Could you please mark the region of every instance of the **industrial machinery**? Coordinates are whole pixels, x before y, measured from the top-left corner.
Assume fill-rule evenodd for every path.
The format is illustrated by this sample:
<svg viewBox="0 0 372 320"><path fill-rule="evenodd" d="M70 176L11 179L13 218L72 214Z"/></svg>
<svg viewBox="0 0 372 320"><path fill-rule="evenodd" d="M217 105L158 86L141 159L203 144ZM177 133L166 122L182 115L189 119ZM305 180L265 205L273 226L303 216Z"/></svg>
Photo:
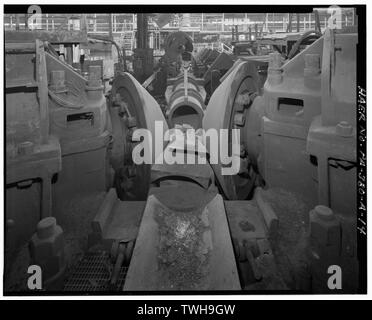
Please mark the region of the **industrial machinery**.
<svg viewBox="0 0 372 320"><path fill-rule="evenodd" d="M92 244L102 243L114 253L115 265L119 266L123 263L129 266L124 289L129 291L144 290L238 290L262 279L262 274L254 259L264 253L270 256L266 262L275 269L268 238L270 233L275 234L277 219L271 209L266 208L260 191L256 192L253 202L228 201L239 197L227 195L219 186L225 187L216 166L196 161L205 149L205 140L198 134L196 140L188 136L188 129L202 129L206 107L204 103L206 96L202 80L193 76L190 56L181 50L178 55L182 60L180 77L168 79L168 85L165 94L167 105L165 115L167 120L162 115L160 106L138 82L128 74L121 75L113 81L110 110L113 120L113 150L122 150L115 154L115 166L123 165L120 174L120 184L116 184L118 199L113 189L109 192L93 222ZM161 122L160 137L168 131L186 139L182 142L177 140L163 143L161 149L154 143L150 157L155 160L152 165L134 166L131 159L132 151L139 146L140 140L136 139L131 131L140 128L149 128L152 138L157 136L155 124ZM253 168L243 167L238 176L233 178L241 188L238 193L242 200L253 192L257 175ZM244 92L249 89L255 96L264 83L257 72L257 65L253 63L250 70L245 70L253 80L241 88ZM175 155L194 159L193 164L164 163L162 159L170 158ZM120 268L116 267L111 279L117 279ZM242 163L247 164L247 156L242 153ZM119 139L123 131L129 139ZM241 232L241 224L249 236ZM240 260L235 260L236 255L240 256ZM246 216L247 209L252 211Z"/></svg>
<svg viewBox="0 0 372 320"><path fill-rule="evenodd" d="M317 30L311 30L301 33L284 33L270 34L257 38L257 43L258 51L262 51L261 47L270 46L272 50L280 53L284 59L291 59L304 48L309 45L322 36L321 32Z"/></svg>
<svg viewBox="0 0 372 320"><path fill-rule="evenodd" d="M181 64L182 62L181 58L182 54L186 54L190 55L193 50L192 40L189 35L183 32L175 32L170 34L169 34L165 40L164 46L165 48L165 53L160 59L158 64L155 69L155 71L143 84L144 88L149 88L151 84L152 88L151 93L155 96L164 96L167 85L167 78L173 78L178 76L182 68Z"/></svg>
<svg viewBox="0 0 372 320"><path fill-rule="evenodd" d="M241 164L239 174L232 176L220 174L221 164L187 165L153 164L148 181L150 187L146 202L133 204L136 213L143 212L141 221L136 220L136 236L132 235L131 257L124 290L184 290L207 289L235 290L241 287L247 289L286 289L290 287L306 291L327 292L325 266L333 263L345 267L346 273L345 291L353 292L357 290L357 268L355 229L356 195L350 192L347 197L340 194L355 178L355 114L347 111L336 112L334 108L346 108L351 111L355 102L353 90L355 83L355 56L356 34L351 31L342 33L328 30L326 34L284 65L280 53L271 53L267 77L260 75L254 62L241 60L234 64L212 96L203 116L203 129L225 129L240 128L241 142L240 156ZM298 247L286 248L295 252L286 252L287 261L283 262L273 254L280 249L275 246L281 219L287 212L276 211L283 195L297 195L297 215L304 214L304 224L310 231L310 237L301 240L301 255ZM183 124L172 120L175 112L170 112L177 105L175 96L185 100L180 84L186 85L181 75L168 90L167 100L170 106L168 124L187 136L187 129L200 127L198 122ZM104 208L114 208L98 217L106 216L107 222L112 220L119 207L125 207L114 196ZM164 153L189 153L184 145L170 142L164 149ZM342 88L351 88L349 93L337 91L341 85L334 75L340 73L350 75L343 79ZM110 233L104 222L97 231L98 238ZM290 280L278 275L282 267L293 275ZM198 84L191 77L187 79L196 95ZM153 100L151 113L160 109ZM188 105L199 118L203 113ZM132 230L122 221L123 230ZM186 145L198 144L186 139ZM229 259L223 257L235 257L235 264ZM269 194L278 196L269 201ZM331 64L330 59L336 59L336 64ZM219 261L219 267L212 261ZM190 154L196 156L196 150Z"/></svg>
<svg viewBox="0 0 372 320"><path fill-rule="evenodd" d="M354 30L326 30L323 36L317 33L304 50L298 50L306 37L298 39L285 59L278 51L264 57L242 57L234 61L226 54L201 53L194 60L189 38L179 33L168 38L166 58L176 65L166 62L147 82L148 74L136 78L127 72L116 72L110 93L104 97L100 66L90 66L88 77L84 77L47 50L48 46L44 41L7 41L5 47L6 77L6 153L7 161L6 184L7 260L18 244L31 238L31 259L42 261L49 271L46 281L60 276L66 268L61 238L62 230L51 216L62 222L69 213L65 202L76 198L79 205L85 193L97 199L97 191L103 195L91 223L86 251L102 250L111 254L110 276L105 280L114 291L125 266L125 280L119 289L129 292L141 291L250 290L298 290L317 293L328 292L326 269L331 263L343 268L343 292L352 293L358 291L358 261L356 251L356 137L355 99L357 35ZM228 131L226 152L240 163L235 174L223 174L226 164L221 161L213 162L212 142L206 138L206 132L219 132ZM167 105L163 109L147 89L151 83L155 84L160 77ZM208 92L205 85L216 69L220 70L218 85ZM135 52L136 71L149 52L147 47ZM44 243L53 249L53 259L45 258ZM238 132L239 143L237 151L232 132ZM72 290L71 280L67 280L66 291ZM200 69L209 56L208 68ZM136 158L149 160L138 164Z"/></svg>
<svg viewBox="0 0 372 320"><path fill-rule="evenodd" d="M53 215L59 220L66 216L66 208L71 201L90 195L105 191L111 180L108 168L107 150L110 142L110 119L107 112L106 100L103 94L101 66L90 66L88 78L84 78L70 66L48 50L48 43L38 39L34 40L26 32L21 43L18 33L13 39L9 32L6 39L5 50L6 82L6 156L7 161L6 180L6 268L10 266L17 248L35 232L38 221Z"/></svg>
<svg viewBox="0 0 372 320"><path fill-rule="evenodd" d="M267 77L262 94L254 95L257 90L253 85L258 82L249 77L250 64L246 61L237 66L216 90L209 102L203 122L203 128L215 128L217 123L222 127L241 126L241 140L250 163L262 177L267 189L285 190L296 193L312 208L309 219L310 239L309 257L307 261L309 276L312 290L326 292L326 266L336 264L346 268L348 290L355 292L357 283L358 265L356 254L356 195L355 191L356 158L355 119L356 47L357 35L351 30L341 31L327 30L323 36L291 60L287 60L284 64L279 53L271 53ZM236 184L230 177L220 177L220 184L228 198L239 198L240 184ZM243 108L230 97L242 94L247 102ZM219 122L221 114L226 115L223 123Z"/></svg>
<svg viewBox="0 0 372 320"><path fill-rule="evenodd" d="M230 54L213 49L205 48L194 54L192 40L190 36L183 32L179 31L170 34L165 40L165 54L160 60L155 71L143 84L147 89L151 86L153 90L148 90L155 96L160 96L165 95L166 88L169 83L167 81L168 78L177 78L182 70L181 59L182 53L190 53L192 74L194 78L203 79L202 84L208 96L203 99L206 103L213 92L218 86L223 75L230 69L234 62L234 58Z"/></svg>

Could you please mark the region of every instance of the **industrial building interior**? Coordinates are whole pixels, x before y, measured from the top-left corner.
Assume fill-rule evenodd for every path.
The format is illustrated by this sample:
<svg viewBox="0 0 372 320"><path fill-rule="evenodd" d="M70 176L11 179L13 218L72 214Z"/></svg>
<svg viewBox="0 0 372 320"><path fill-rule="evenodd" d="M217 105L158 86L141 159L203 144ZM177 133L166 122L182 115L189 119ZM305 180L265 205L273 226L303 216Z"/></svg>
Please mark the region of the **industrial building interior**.
<svg viewBox="0 0 372 320"><path fill-rule="evenodd" d="M342 266L343 293L358 293L356 162L356 71L357 67L358 17L354 8L339 8L337 27L331 27L328 8L317 8L305 13L250 13L247 5L247 13L76 13L4 14L5 136L5 250L4 293L33 292L28 285L30 264L40 266L42 273L42 291L81 294L108 292L115 293L156 292L235 291L245 293L261 291L284 292L329 293L327 269L331 265ZM206 163L186 164L150 163L136 164L132 154L142 141L136 133L136 129L146 129L156 137L156 123L161 123L164 131L177 132L185 139L185 144L164 143L161 148L150 148L151 160L164 153L187 155L194 159L202 152L199 143L205 147ZM212 163L210 146L200 133L210 129L239 129L239 171L230 175L222 174L225 163ZM228 151L233 152L231 133L228 137ZM186 132L195 128L197 137L193 139Z"/></svg>

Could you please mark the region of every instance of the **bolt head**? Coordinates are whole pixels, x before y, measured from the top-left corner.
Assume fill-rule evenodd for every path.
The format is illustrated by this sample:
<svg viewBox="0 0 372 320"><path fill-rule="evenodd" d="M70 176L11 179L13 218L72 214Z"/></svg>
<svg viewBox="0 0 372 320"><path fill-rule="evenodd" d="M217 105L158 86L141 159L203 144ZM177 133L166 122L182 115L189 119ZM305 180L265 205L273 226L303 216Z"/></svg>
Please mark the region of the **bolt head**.
<svg viewBox="0 0 372 320"><path fill-rule="evenodd" d="M245 93L243 94L239 94L236 99L235 101L236 105L236 110L239 111L243 111L245 107L247 107L250 103L251 101L249 93Z"/></svg>
<svg viewBox="0 0 372 320"><path fill-rule="evenodd" d="M128 128L132 128L136 127L137 123L136 122L136 118L134 117L128 117L127 120L127 124Z"/></svg>
<svg viewBox="0 0 372 320"><path fill-rule="evenodd" d="M336 126L336 133L340 136L345 137L349 137L353 135L353 127L346 121L340 121Z"/></svg>
<svg viewBox="0 0 372 320"><path fill-rule="evenodd" d="M6 227L9 228L13 228L15 225L15 221L12 219L7 219L6 223Z"/></svg>
<svg viewBox="0 0 372 320"><path fill-rule="evenodd" d="M234 124L238 126L244 126L245 122L245 117L244 113L236 113L234 116Z"/></svg>
<svg viewBox="0 0 372 320"><path fill-rule="evenodd" d="M56 219L53 217L47 217L43 219L37 224L37 234L39 238L44 239L49 237L53 235L54 229L56 226Z"/></svg>
<svg viewBox="0 0 372 320"><path fill-rule="evenodd" d="M328 221L334 219L334 215L333 211L329 207L322 205L317 205L314 209L315 212L320 219Z"/></svg>

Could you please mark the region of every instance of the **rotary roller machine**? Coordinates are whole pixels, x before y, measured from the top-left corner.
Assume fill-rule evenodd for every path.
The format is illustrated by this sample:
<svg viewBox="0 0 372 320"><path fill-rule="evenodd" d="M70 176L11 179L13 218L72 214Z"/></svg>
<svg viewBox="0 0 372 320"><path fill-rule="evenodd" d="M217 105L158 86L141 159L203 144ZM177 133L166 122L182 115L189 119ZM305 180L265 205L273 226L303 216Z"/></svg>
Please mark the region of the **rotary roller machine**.
<svg viewBox="0 0 372 320"><path fill-rule="evenodd" d="M117 266L127 262L129 268L124 287L125 291L170 290L233 290L248 289L258 283L265 284L264 289L271 288L269 282L277 271L271 243L276 238L280 224L277 214L264 198L264 189L280 188L301 194L315 211L310 214L310 255L308 268L310 288L322 290L320 283L324 262L357 267L355 234L350 231L356 222L356 195L351 191L345 196L342 190L356 190L348 186L354 182L356 157L355 134L355 106L356 34L353 30L341 31L328 30L322 36L293 58L285 62L279 53L271 53L269 59L246 58L237 60L221 80L206 106L206 95L201 79L193 75L191 51L182 39L172 43L180 62L179 76L168 78L165 94L167 105L163 111L156 100L129 73L122 73L114 78L109 103L113 134L110 160L115 172L115 189L110 190L93 223L92 238L112 246ZM159 163L136 165L132 159L132 151L141 141L133 137L133 132L140 128L148 129L154 137L176 129L184 136L184 144L164 141L162 149L154 146L151 151L152 160L177 152L194 159L203 151L209 160L209 148L203 139L189 140L187 129L240 129L239 172L233 175L221 175L222 164L175 164ZM330 210L334 224L322 221L325 207ZM286 281L276 281L276 289L288 289ZM156 132L155 122L162 122L162 132ZM327 253L330 247L335 248L337 253L331 257ZM348 288L355 288L355 282L351 281ZM229 135L229 149L232 142Z"/></svg>

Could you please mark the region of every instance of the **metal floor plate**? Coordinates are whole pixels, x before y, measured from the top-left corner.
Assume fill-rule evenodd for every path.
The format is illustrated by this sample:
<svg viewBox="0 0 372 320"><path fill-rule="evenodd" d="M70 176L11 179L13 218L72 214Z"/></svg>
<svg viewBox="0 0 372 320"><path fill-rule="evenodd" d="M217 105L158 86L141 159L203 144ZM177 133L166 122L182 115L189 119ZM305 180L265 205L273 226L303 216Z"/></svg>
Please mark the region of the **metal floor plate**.
<svg viewBox="0 0 372 320"><path fill-rule="evenodd" d="M108 252L102 251L97 252L88 252L72 271L71 274L65 284L64 291L72 292L84 292L86 293L91 292L114 291L120 291L122 290L127 272L127 267L122 266L117 282L114 286L110 286L110 279L113 266L110 260Z"/></svg>

